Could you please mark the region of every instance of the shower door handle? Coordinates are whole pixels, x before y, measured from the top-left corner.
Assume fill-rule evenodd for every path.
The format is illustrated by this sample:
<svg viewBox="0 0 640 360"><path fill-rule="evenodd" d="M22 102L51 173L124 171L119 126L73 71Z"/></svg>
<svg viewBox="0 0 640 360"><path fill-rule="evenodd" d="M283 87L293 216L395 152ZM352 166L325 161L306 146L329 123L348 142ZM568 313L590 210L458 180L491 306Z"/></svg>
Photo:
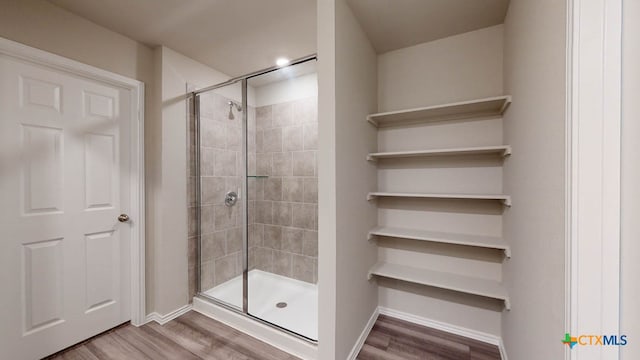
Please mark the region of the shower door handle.
<svg viewBox="0 0 640 360"><path fill-rule="evenodd" d="M238 197L237 193L233 191L231 191L227 193L225 197L225 205L229 207L233 206L236 204Z"/></svg>

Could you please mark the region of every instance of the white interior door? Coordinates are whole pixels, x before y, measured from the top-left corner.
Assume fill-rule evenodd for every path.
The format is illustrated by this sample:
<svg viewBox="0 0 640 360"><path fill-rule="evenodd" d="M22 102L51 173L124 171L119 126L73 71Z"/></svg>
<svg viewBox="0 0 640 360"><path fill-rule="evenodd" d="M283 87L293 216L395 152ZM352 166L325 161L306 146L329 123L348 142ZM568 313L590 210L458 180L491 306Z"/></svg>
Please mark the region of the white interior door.
<svg viewBox="0 0 640 360"><path fill-rule="evenodd" d="M55 352L122 323L130 319L130 223L117 221L119 214L128 212L131 185L129 179L131 95L129 90L14 58L0 55L0 312L0 357L8 359L37 359Z"/></svg>

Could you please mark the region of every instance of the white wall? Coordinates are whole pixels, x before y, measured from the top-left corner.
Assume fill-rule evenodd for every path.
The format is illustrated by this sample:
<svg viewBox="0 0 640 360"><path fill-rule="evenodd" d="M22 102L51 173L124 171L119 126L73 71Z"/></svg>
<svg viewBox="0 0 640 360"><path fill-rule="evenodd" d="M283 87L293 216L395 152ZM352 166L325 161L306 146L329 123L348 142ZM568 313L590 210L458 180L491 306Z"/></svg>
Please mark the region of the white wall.
<svg viewBox="0 0 640 360"><path fill-rule="evenodd" d="M319 355L319 359L344 359L348 356L371 315L377 306L376 285L367 281L367 270L376 262L376 247L365 240L368 230L375 224L376 214L375 206L366 201L366 193L376 188L375 168L366 163L365 155L376 148L375 130L365 121L366 115L376 111L376 55L371 45L344 0L318 1L319 158Z"/></svg>
<svg viewBox="0 0 640 360"><path fill-rule="evenodd" d="M54 5L48 1L38 0L0 0L0 36L90 65L148 83L152 81L152 49L140 43L93 23Z"/></svg>
<svg viewBox="0 0 640 360"><path fill-rule="evenodd" d="M337 201L336 160L336 51L335 46L336 26L336 0L317 1L318 11L318 27L317 31L318 57L318 175L318 253L318 359L334 359L336 348L336 286L337 281L336 266L336 251L337 219L335 214Z"/></svg>
<svg viewBox="0 0 640 360"><path fill-rule="evenodd" d="M382 112L470 99L494 96L502 93L502 41L503 25L490 27L381 54L378 58L378 110Z"/></svg>
<svg viewBox="0 0 640 360"><path fill-rule="evenodd" d="M377 287L374 281L367 281L368 270L377 262L377 248L375 244L367 241L367 236L370 229L376 225L376 205L366 200L367 193L377 189L376 168L364 160L367 154L377 149L376 130L366 120L366 115L376 111L377 58L374 49L347 4L345 0L338 0L336 4L336 53L335 94L336 100L336 207L335 211L337 229L336 236L336 300L337 304L336 319L336 344L335 359L346 359L378 304L376 296ZM320 171L320 178L325 175Z"/></svg>
<svg viewBox="0 0 640 360"><path fill-rule="evenodd" d="M281 103L317 96L318 92L318 81L316 73L312 73L285 80L267 84L259 87L254 87L254 106L257 107Z"/></svg>
<svg viewBox="0 0 640 360"><path fill-rule="evenodd" d="M621 196L622 200L621 255L621 334L626 334L629 339L640 339L640 309L637 304L640 297L640 283L637 278L640 273L640 241L640 225L638 221L640 213L640 163L637 158L640 153L640 120L640 104L638 97L640 90L640 2L633 0L623 0L623 63L622 76L623 80L622 97L622 189ZM621 347L621 359L625 360L640 359L640 342L631 340L626 347Z"/></svg>
<svg viewBox="0 0 640 360"><path fill-rule="evenodd" d="M378 111L386 111L502 95L503 25L498 25L378 55ZM439 193L503 193L503 164L500 159L483 157L448 157L440 159L409 159L377 163L379 191ZM378 279L380 306L493 335L500 335L502 304L496 301L387 279ZM502 206L494 203L427 201L412 202L380 199L378 203L378 224L386 226L492 236L502 236ZM502 254L492 250L403 240L379 239L379 259L394 263L501 281ZM479 120L430 123L426 125L378 129L378 151L400 151L424 149L499 145L503 143L503 120L499 117Z"/></svg>
<svg viewBox="0 0 640 360"><path fill-rule="evenodd" d="M155 265L153 272L155 279L153 293L155 300L154 310L161 314L166 314L188 303L187 210L187 101L186 95L187 83L198 88L226 81L229 77L219 72L180 54L166 47L158 47L155 55L161 67L161 105L159 109L161 121L160 133L155 136L162 141L155 144L154 153L159 156L157 166L153 176L156 180L155 191L154 251Z"/></svg>
<svg viewBox="0 0 640 360"><path fill-rule="evenodd" d="M511 0L505 23L505 71L504 80L505 92L513 96L513 101L504 118L504 138L513 148L513 153L504 166L504 191L512 196L513 206L506 212L504 220L504 235L512 250L512 258L505 263L503 275L513 305L512 310L503 314L502 335L509 358L518 360L561 359L565 350L563 346L558 346L560 337L565 333L565 163L565 90L566 2L553 0ZM535 344L532 352L532 340Z"/></svg>

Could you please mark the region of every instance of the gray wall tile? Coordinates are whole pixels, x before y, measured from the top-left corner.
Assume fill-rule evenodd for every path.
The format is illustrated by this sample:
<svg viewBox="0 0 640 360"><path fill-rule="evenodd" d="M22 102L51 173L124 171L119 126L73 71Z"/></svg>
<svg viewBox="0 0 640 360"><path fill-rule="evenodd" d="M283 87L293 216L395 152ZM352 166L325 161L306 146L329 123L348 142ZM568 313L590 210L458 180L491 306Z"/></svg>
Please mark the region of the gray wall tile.
<svg viewBox="0 0 640 360"><path fill-rule="evenodd" d="M242 250L243 241L242 232L242 227L234 227L226 231L226 254L238 252Z"/></svg>
<svg viewBox="0 0 640 360"><path fill-rule="evenodd" d="M318 257L318 232L310 230L304 230L302 245L302 254L307 256L314 257Z"/></svg>
<svg viewBox="0 0 640 360"><path fill-rule="evenodd" d="M283 200L291 202L302 202L304 197L303 194L303 178L284 177L283 180Z"/></svg>
<svg viewBox="0 0 640 360"><path fill-rule="evenodd" d="M267 175L271 175L272 171L272 153L256 153L256 175L260 175L262 176Z"/></svg>
<svg viewBox="0 0 640 360"><path fill-rule="evenodd" d="M286 226L290 226L292 222L292 210L291 203L285 202L273 202L273 223L276 225Z"/></svg>
<svg viewBox="0 0 640 360"><path fill-rule="evenodd" d="M317 212L316 210L317 206L313 204L306 204L292 203L292 210L293 214L292 223L293 226L310 230L316 230L317 226Z"/></svg>
<svg viewBox="0 0 640 360"><path fill-rule="evenodd" d="M296 278L296 279L308 282L314 282L314 278L315 266L314 258L300 255L295 255L295 253L292 257L292 277Z"/></svg>
<svg viewBox="0 0 640 360"><path fill-rule="evenodd" d="M236 161L237 152L233 151L223 150L214 150L214 167L213 171L214 175L219 176L237 176Z"/></svg>
<svg viewBox="0 0 640 360"><path fill-rule="evenodd" d="M274 250L274 260L273 273L284 276L291 277L292 271L292 254L285 252Z"/></svg>
<svg viewBox="0 0 640 360"><path fill-rule="evenodd" d="M298 151L303 150L303 129L301 125L296 126L290 126L283 128L283 151Z"/></svg>
<svg viewBox="0 0 640 360"><path fill-rule="evenodd" d="M318 147L317 141L318 135L318 123L307 123L303 125L303 146L304 150L316 150Z"/></svg>
<svg viewBox="0 0 640 360"><path fill-rule="evenodd" d="M215 285L218 285L227 281L238 275L236 268L236 257L235 253L218 258L219 259L214 260Z"/></svg>
<svg viewBox="0 0 640 360"><path fill-rule="evenodd" d="M316 176L312 178L304 178L303 182L304 186L304 202L309 203L318 203L318 180Z"/></svg>
<svg viewBox="0 0 640 360"><path fill-rule="evenodd" d="M205 118L200 121L201 128L200 131L201 140L200 144L203 146L212 148L225 149L227 148L227 142L229 138L227 136L225 123Z"/></svg>
<svg viewBox="0 0 640 360"><path fill-rule="evenodd" d="M271 128L273 129L264 130L263 137L262 152L283 152L283 128Z"/></svg>
<svg viewBox="0 0 640 360"><path fill-rule="evenodd" d="M265 247L278 250L281 249L282 237L282 227L269 225L264 225L264 238L263 243Z"/></svg>
<svg viewBox="0 0 640 360"><path fill-rule="evenodd" d="M276 177L277 178L273 178L264 179L265 183L264 190L264 200L280 201L282 200L283 194L282 178Z"/></svg>
<svg viewBox="0 0 640 360"><path fill-rule="evenodd" d="M282 127L287 126L293 124L293 119L294 115L293 110L293 105L290 101L286 103L276 104L272 105L272 127Z"/></svg>
<svg viewBox="0 0 640 360"><path fill-rule="evenodd" d="M224 201L225 181L225 177L216 177L203 176L201 179L201 198L202 204L222 204Z"/></svg>
<svg viewBox="0 0 640 360"><path fill-rule="evenodd" d="M285 251L298 254L302 254L303 243L303 239L304 229L285 227L282 230L282 239L281 250Z"/></svg>
<svg viewBox="0 0 640 360"><path fill-rule="evenodd" d="M256 117L256 130L263 130L272 127L272 106L265 106L263 107L259 107L255 109Z"/></svg>
<svg viewBox="0 0 640 360"><path fill-rule="evenodd" d="M216 230L220 230L227 229L236 225L235 211L235 207L229 207L225 205L214 205L214 220L215 226L214 224Z"/></svg>
<svg viewBox="0 0 640 360"><path fill-rule="evenodd" d="M293 176L312 176L315 174L316 152L314 151L303 151L299 152L292 152L293 162Z"/></svg>
<svg viewBox="0 0 640 360"><path fill-rule="evenodd" d="M201 235L201 257L203 262L208 262L225 255L225 245L226 231L217 231L217 232Z"/></svg>
<svg viewBox="0 0 640 360"><path fill-rule="evenodd" d="M273 153L272 166L272 170L270 174L280 176L292 176L292 152L283 152L281 153Z"/></svg>

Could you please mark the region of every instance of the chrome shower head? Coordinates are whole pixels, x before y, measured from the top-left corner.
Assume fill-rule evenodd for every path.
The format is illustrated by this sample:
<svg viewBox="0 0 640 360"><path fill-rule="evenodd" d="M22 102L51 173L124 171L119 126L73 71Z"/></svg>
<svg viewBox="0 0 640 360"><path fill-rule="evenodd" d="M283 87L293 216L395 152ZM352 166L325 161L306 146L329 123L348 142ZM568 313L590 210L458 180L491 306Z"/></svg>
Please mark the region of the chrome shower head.
<svg viewBox="0 0 640 360"><path fill-rule="evenodd" d="M237 103L233 101L228 101L229 109L228 119L231 120L235 119L233 112L233 108L235 107L235 109L239 112L243 111L242 110L242 106Z"/></svg>

